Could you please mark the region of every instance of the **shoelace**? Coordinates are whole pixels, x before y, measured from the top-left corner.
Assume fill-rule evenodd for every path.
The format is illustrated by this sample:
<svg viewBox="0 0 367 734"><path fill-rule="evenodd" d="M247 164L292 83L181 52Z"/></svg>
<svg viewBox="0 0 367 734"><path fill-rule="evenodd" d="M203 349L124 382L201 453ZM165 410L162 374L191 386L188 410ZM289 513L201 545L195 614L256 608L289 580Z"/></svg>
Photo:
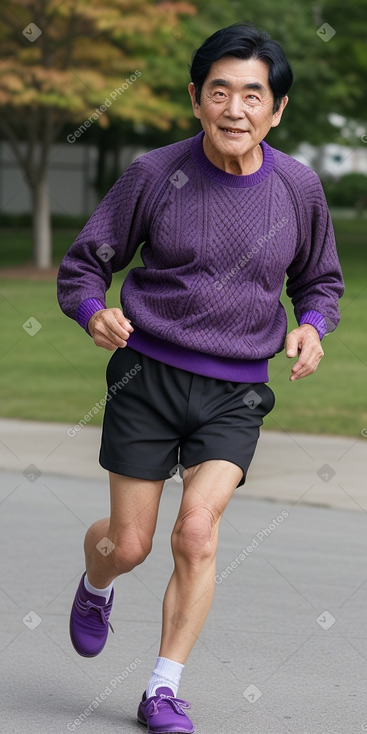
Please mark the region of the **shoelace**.
<svg viewBox="0 0 367 734"><path fill-rule="evenodd" d="M153 699L149 704L147 708L147 715L151 716L159 713L159 704L165 702L169 703L176 713L180 715L185 715L185 711L183 709L190 709L190 703L184 700L172 697L161 693L157 701Z"/></svg>
<svg viewBox="0 0 367 734"><path fill-rule="evenodd" d="M107 617L106 612L109 614L113 605L107 604L103 606L96 605L88 600L85 602L80 599L76 599L76 606L79 613L85 616L92 610L97 611L100 615L102 623L107 626L108 625L114 634L114 630L111 623Z"/></svg>

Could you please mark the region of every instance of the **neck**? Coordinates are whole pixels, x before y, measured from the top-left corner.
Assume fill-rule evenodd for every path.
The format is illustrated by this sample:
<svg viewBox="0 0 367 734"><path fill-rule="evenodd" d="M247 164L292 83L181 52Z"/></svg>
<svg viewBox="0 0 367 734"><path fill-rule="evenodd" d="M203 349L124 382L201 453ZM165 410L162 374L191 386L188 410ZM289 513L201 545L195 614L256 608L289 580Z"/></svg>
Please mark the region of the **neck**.
<svg viewBox="0 0 367 734"><path fill-rule="evenodd" d="M204 133L203 144L203 149L206 156L211 163L227 173L235 175L250 175L260 169L263 161L263 154L260 144L256 145L253 149L249 151L243 156L236 157L223 155L213 147L205 134Z"/></svg>

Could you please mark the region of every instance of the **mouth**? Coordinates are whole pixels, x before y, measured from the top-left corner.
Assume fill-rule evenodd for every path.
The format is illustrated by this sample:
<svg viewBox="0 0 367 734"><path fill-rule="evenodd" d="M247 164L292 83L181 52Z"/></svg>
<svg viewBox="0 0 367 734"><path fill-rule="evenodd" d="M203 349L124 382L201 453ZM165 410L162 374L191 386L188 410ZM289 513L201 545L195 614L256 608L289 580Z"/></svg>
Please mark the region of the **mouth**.
<svg viewBox="0 0 367 734"><path fill-rule="evenodd" d="M247 131L241 129L228 127L224 127L220 129L225 133L232 136L239 136L245 134Z"/></svg>

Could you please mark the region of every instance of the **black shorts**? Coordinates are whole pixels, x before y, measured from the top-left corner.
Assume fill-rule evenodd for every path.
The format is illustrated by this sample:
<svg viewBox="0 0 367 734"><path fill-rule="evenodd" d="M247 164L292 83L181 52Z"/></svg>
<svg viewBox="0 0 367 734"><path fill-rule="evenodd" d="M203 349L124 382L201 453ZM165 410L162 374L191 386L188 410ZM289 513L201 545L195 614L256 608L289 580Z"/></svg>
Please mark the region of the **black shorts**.
<svg viewBox="0 0 367 734"><path fill-rule="evenodd" d="M239 383L198 375L176 367L168 365L138 352L128 346L116 350L108 363L106 373L108 390L106 401L99 461L102 467L114 473L150 480L163 480L175 475L177 470L182 477L185 468L213 459L223 459L237 464L243 470L243 476L237 487L243 484L254 453L263 419L274 407L275 397L270 387L264 383Z"/></svg>

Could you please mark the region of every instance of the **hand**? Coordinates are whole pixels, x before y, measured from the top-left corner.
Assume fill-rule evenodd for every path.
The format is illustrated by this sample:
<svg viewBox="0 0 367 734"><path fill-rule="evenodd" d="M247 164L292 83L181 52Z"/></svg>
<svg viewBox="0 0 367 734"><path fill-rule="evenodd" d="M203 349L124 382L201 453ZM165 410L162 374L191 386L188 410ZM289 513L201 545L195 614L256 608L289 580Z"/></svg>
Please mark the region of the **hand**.
<svg viewBox="0 0 367 734"><path fill-rule="evenodd" d="M291 374L289 379L292 381L300 379L309 375L315 372L320 361L324 354L317 330L310 324L303 324L290 332L287 336L286 341L286 355L289 359L298 356L298 361L293 365Z"/></svg>
<svg viewBox="0 0 367 734"><path fill-rule="evenodd" d="M130 320L127 320L120 308L109 308L96 311L89 320L88 325L88 329L96 345L112 351L119 347L126 347L128 338L133 330Z"/></svg>

